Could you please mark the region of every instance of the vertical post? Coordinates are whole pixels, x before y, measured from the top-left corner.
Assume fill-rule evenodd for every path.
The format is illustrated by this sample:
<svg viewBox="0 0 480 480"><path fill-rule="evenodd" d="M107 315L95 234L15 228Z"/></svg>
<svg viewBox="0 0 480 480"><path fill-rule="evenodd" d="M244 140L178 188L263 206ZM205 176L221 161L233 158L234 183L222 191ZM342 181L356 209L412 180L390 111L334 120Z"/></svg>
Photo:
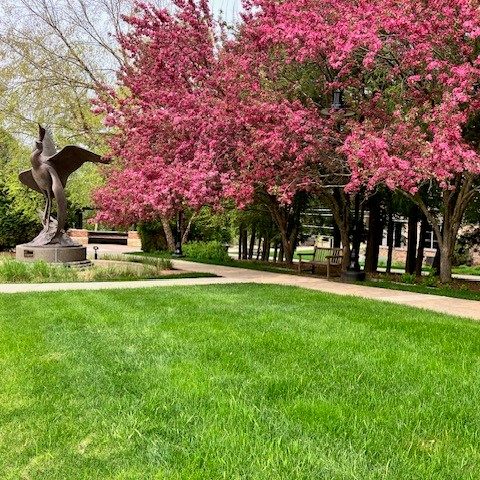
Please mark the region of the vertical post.
<svg viewBox="0 0 480 480"><path fill-rule="evenodd" d="M358 223L359 213L359 198L358 194L355 195L354 210L354 219L352 233L352 246L349 265L348 269L352 271L356 271L360 269L359 260L359 248L360 244L359 237L359 227Z"/></svg>
<svg viewBox="0 0 480 480"><path fill-rule="evenodd" d="M413 207L409 213L408 221L407 242L407 254L405 266L405 272L409 274L415 274L416 262L417 245L418 235L418 211Z"/></svg>
<svg viewBox="0 0 480 480"><path fill-rule="evenodd" d="M173 255L176 257L183 257L182 246L182 230L181 232L182 224L182 211L177 212L176 225L176 234L175 251Z"/></svg>
<svg viewBox="0 0 480 480"><path fill-rule="evenodd" d="M346 271L342 273L341 280L348 282L363 281L365 278L365 272L361 271L359 263L359 252L361 241L361 230L360 223L362 220L360 217L360 197L358 192L355 196L354 219L352 233L352 249L351 249L349 265Z"/></svg>

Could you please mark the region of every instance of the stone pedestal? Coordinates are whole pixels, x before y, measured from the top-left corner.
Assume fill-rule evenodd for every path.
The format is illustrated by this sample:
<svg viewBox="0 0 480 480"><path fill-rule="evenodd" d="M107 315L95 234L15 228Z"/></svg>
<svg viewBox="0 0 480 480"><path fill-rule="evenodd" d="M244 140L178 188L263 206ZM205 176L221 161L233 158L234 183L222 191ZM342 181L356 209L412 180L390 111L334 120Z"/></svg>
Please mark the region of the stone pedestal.
<svg viewBox="0 0 480 480"><path fill-rule="evenodd" d="M61 246L57 245L31 246L24 244L16 246L16 259L20 261L35 261L42 260L49 263L77 264L82 262L86 262L87 250L85 246Z"/></svg>

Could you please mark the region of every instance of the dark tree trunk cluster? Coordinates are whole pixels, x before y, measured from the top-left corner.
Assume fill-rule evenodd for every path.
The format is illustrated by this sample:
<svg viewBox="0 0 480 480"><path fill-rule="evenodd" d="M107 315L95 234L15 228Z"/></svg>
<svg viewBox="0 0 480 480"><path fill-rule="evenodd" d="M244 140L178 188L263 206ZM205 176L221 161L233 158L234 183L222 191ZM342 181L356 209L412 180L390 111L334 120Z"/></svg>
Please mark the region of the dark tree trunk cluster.
<svg viewBox="0 0 480 480"><path fill-rule="evenodd" d="M333 219L332 238L334 247L343 247L342 269L345 271L351 263L351 252L358 252L360 247L359 242L366 244L364 252L364 272L372 274L378 271L381 245L385 245L386 272L391 272L398 262L398 257L394 257L395 248L401 245L406 247L405 273L421 276L425 255L425 241L428 231L433 231L438 242L438 250L434 264L442 282L451 279L451 259L455 245L456 234L460 226L464 208L458 207L469 200L468 188L460 186L457 191L442 192L440 215L434 215L418 197L410 197L385 190L381 190L367 196L361 193L351 196L338 186L322 193L316 198L324 206L330 209ZM282 205L272 196L263 193L259 196L263 211L263 218L248 222L241 222L239 226L239 259L268 261L292 264L301 229L301 216L308 204L308 196L303 193L297 194L290 205ZM358 222L354 225L356 217Z"/></svg>
<svg viewBox="0 0 480 480"><path fill-rule="evenodd" d="M282 244L278 240L272 239L269 233L258 235L254 225L250 230L247 228L241 228L239 235L239 245L238 260L253 260L264 261L283 262L283 251Z"/></svg>

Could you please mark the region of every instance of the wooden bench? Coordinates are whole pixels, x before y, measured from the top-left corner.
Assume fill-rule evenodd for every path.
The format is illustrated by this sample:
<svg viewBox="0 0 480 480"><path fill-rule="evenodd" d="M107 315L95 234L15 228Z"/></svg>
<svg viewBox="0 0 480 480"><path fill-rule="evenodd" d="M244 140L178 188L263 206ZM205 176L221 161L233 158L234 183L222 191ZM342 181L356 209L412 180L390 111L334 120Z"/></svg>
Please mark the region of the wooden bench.
<svg viewBox="0 0 480 480"><path fill-rule="evenodd" d="M304 270L311 270L314 274L316 266L326 267L327 278L329 279L332 269L341 270L343 254L342 253L342 248L314 247L314 253L299 253L298 270L300 274ZM311 257L311 260L304 260L303 257Z"/></svg>

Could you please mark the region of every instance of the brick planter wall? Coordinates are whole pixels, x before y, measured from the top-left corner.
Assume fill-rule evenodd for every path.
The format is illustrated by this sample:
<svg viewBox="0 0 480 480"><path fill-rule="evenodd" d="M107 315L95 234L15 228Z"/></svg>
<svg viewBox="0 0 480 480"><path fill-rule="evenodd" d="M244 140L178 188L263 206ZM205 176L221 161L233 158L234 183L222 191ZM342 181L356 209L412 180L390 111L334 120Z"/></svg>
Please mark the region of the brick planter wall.
<svg viewBox="0 0 480 480"><path fill-rule="evenodd" d="M67 233L74 240L82 245L88 245L88 241L89 231L85 229L69 229ZM132 247L136 247L141 248L141 241L138 232L134 231L129 231L128 236L127 245Z"/></svg>
<svg viewBox="0 0 480 480"><path fill-rule="evenodd" d="M84 246L88 245L88 230L84 229L68 229L67 233L73 240L80 244Z"/></svg>
<svg viewBox="0 0 480 480"><path fill-rule="evenodd" d="M141 248L141 242L140 237L137 231L130 231L129 230L128 235L127 245L131 247L137 247Z"/></svg>

